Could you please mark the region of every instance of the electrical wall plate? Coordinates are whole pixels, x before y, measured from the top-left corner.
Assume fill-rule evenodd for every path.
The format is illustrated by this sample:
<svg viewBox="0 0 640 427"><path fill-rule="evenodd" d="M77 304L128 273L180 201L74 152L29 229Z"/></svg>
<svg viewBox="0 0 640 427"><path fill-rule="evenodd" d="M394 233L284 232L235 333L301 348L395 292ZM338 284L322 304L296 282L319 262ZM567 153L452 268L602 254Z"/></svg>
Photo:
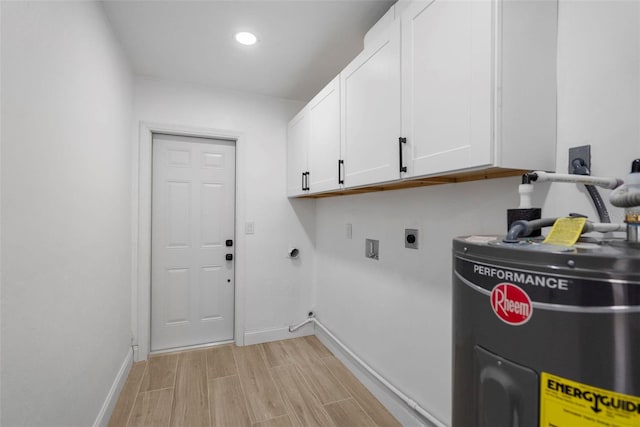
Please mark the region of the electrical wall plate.
<svg viewBox="0 0 640 427"><path fill-rule="evenodd" d="M371 239L366 239L365 242L365 257L377 260L379 259L379 240Z"/></svg>
<svg viewBox="0 0 640 427"><path fill-rule="evenodd" d="M577 158L582 159L585 163L586 168L591 172L591 162L590 145L582 145L584 146L573 147L569 148L568 165L568 173L572 174L574 169L573 166L573 160Z"/></svg>
<svg viewBox="0 0 640 427"><path fill-rule="evenodd" d="M416 249L418 249L418 230L416 229L405 229L404 242L405 240L405 248Z"/></svg>
<svg viewBox="0 0 640 427"><path fill-rule="evenodd" d="M248 222L245 222L245 234L254 234L255 232L255 223L252 221Z"/></svg>

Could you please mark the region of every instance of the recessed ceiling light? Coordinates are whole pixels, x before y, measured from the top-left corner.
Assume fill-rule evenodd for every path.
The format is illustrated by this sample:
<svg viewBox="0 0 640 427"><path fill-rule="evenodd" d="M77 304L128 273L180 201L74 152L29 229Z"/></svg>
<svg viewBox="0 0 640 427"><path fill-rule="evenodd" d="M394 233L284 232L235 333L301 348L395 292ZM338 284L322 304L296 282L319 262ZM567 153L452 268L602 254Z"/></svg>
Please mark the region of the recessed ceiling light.
<svg viewBox="0 0 640 427"><path fill-rule="evenodd" d="M244 45L253 45L257 42L257 38L253 33L247 32L239 32L235 34L235 37L236 41Z"/></svg>

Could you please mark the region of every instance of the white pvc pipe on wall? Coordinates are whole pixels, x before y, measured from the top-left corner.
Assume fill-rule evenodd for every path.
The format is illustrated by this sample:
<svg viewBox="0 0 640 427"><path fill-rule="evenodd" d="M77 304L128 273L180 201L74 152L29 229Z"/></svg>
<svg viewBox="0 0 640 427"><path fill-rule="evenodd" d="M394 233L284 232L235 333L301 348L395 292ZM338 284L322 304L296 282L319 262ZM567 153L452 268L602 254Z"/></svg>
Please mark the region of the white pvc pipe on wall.
<svg viewBox="0 0 640 427"><path fill-rule="evenodd" d="M532 173L538 176L535 182L553 182L576 183L588 185L593 185L603 187L603 188L614 189L623 184L623 181L617 178L609 177L601 177L585 175L567 174L556 173L541 171L536 171Z"/></svg>
<svg viewBox="0 0 640 427"><path fill-rule="evenodd" d="M328 329L314 317L309 317L308 319L294 326L289 327L289 332L295 332L296 330L309 323L313 323L321 329L346 353L356 362L377 380L380 382L399 398L412 409L436 426L439 427L446 427L448 426L439 420L423 408L383 377L353 352L344 344Z"/></svg>

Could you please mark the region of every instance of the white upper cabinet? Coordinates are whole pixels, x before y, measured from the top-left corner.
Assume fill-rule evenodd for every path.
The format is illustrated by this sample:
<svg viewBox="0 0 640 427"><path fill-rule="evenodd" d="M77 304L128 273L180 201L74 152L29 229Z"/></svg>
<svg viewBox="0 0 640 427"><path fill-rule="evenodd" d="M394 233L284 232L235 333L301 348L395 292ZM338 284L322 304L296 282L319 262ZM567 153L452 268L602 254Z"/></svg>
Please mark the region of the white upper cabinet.
<svg viewBox="0 0 640 427"><path fill-rule="evenodd" d="M289 123L288 129L287 160L287 195L291 197L340 189L339 177L340 143L340 80L337 76L297 114Z"/></svg>
<svg viewBox="0 0 640 427"><path fill-rule="evenodd" d="M394 180L400 178L399 165L399 142L401 123L400 21L396 19L368 46L340 74L342 104L342 136L344 167L344 183L346 187L352 187Z"/></svg>
<svg viewBox="0 0 640 427"><path fill-rule="evenodd" d="M307 163L309 135L309 121L308 110L306 107L296 115L289 123L288 127L287 150L287 196L298 196L307 193L306 189L307 173Z"/></svg>
<svg viewBox="0 0 640 427"><path fill-rule="evenodd" d="M341 189L356 192L367 186L391 188L515 175L525 170L554 170L556 153L556 72L558 4L556 0L418 0L395 4L367 35L364 50L289 123L288 196L296 196L323 193Z"/></svg>
<svg viewBox="0 0 640 427"><path fill-rule="evenodd" d="M308 161L309 171L308 184L310 193L324 192L340 188L339 180L340 140L340 78L336 77L317 95L313 98L307 106L309 121L310 132L308 150Z"/></svg>
<svg viewBox="0 0 640 427"><path fill-rule="evenodd" d="M402 12L402 134L407 138L408 176L428 176L492 167L511 169L554 169L556 136L556 61L557 5L556 1L518 0L501 1L479 0L470 1L450 0L414 1Z"/></svg>

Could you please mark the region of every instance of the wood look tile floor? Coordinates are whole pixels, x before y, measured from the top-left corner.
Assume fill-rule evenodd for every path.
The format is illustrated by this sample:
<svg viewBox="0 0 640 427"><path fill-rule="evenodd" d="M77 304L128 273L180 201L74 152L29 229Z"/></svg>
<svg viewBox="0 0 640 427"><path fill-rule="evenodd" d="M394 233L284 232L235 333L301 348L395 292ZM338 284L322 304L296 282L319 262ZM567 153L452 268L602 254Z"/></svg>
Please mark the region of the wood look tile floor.
<svg viewBox="0 0 640 427"><path fill-rule="evenodd" d="M232 344L205 349L153 356L147 361L134 364L121 393L109 423L110 427L148 426L219 427L253 426L260 427L326 426L343 427L391 427L400 425L380 403L314 335L293 339L242 347L237 347Z"/></svg>

